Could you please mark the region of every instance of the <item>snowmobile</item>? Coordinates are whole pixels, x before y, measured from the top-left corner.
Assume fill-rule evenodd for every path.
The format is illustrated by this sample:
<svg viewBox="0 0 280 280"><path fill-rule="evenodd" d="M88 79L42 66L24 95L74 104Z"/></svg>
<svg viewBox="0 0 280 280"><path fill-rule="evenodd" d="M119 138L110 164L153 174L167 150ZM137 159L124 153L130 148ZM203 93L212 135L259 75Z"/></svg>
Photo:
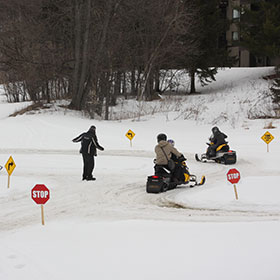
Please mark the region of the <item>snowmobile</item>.
<svg viewBox="0 0 280 280"><path fill-rule="evenodd" d="M195 154L195 159L200 162L209 162L213 161L217 163L225 164L226 165L235 164L237 159L236 152L232 150L230 150L228 145L227 144L223 144L219 146L218 146L216 150L216 155L214 156L208 156L207 153L201 154L201 156L200 156L197 154ZM212 144L210 143L205 143L210 146Z"/></svg>
<svg viewBox="0 0 280 280"><path fill-rule="evenodd" d="M196 176L189 173L189 170L184 160L181 162L176 162L176 167L174 168L181 168L182 174L181 178L179 180L173 176L169 170L163 166L160 167L161 170L154 175L150 176L148 176L146 185L146 189L147 193L159 193L174 189L178 186L181 185L187 185L191 188L197 186L203 185L205 182L205 176L202 176L202 177L199 183Z"/></svg>

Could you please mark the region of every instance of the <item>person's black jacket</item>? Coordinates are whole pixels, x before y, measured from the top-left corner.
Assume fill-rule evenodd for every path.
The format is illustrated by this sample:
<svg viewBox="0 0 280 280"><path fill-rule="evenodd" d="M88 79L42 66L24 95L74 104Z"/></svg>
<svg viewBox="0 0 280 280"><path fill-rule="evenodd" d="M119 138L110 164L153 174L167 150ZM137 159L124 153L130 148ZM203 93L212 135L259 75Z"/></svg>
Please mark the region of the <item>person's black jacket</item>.
<svg viewBox="0 0 280 280"><path fill-rule="evenodd" d="M105 149L103 147L99 145L97 137L95 133L95 131L90 130L88 131L83 133L72 140L74 142L80 142L81 140L81 146L80 153L85 154L96 156L97 154L96 148L102 151Z"/></svg>
<svg viewBox="0 0 280 280"><path fill-rule="evenodd" d="M224 139L227 138L227 135L226 135L222 132L218 130L210 139L210 140L213 144L211 146L216 149L219 146L223 144L227 144L228 142Z"/></svg>

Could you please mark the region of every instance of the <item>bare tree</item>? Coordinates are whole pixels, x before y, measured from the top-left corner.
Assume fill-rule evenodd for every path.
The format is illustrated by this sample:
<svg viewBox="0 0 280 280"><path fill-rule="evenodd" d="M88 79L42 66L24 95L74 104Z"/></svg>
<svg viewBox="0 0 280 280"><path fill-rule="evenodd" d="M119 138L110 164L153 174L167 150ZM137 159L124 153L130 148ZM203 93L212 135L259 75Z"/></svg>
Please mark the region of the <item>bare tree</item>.
<svg viewBox="0 0 280 280"><path fill-rule="evenodd" d="M0 65L3 82L10 83L16 83L24 85L24 91L27 92L30 99L36 101L42 99L51 100L54 90L52 81L62 81L65 83L66 70L69 58L69 54L66 37L61 34L68 34L62 31L63 25L58 23L61 18L62 11L67 7L67 1L63 0L57 0L56 2L31 0L16 1L14 0L6 1L0 0Z"/></svg>
<svg viewBox="0 0 280 280"><path fill-rule="evenodd" d="M86 109L94 113L102 114L105 106L105 118L109 118L109 106L116 104L116 97L120 94L128 94L125 77L130 77L130 91L138 96L139 100L151 100L156 92L160 91L160 69L168 69L180 66L179 57L188 50L191 54L195 49L195 40L186 40L193 33L197 16L197 12L191 0L145 0L141 1L133 0L128 1L120 0L24 0L20 1L14 0L6 1L0 0L0 28L0 71L5 72L6 82L21 82L33 101L44 99L49 101L60 96L71 97L70 108L81 110Z"/></svg>

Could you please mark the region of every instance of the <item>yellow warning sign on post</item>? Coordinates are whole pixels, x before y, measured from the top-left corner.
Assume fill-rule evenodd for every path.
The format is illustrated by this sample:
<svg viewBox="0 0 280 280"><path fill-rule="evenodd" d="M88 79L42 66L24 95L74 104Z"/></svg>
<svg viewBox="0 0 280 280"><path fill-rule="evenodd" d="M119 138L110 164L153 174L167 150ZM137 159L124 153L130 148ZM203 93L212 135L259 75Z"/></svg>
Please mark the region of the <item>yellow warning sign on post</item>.
<svg viewBox="0 0 280 280"><path fill-rule="evenodd" d="M135 134L132 130L128 130L127 134L126 132L126 137L130 140L132 140L134 138Z"/></svg>
<svg viewBox="0 0 280 280"><path fill-rule="evenodd" d="M125 136L130 140L130 146L132 146L132 139L134 138L135 134L132 130L128 130L128 131Z"/></svg>
<svg viewBox="0 0 280 280"><path fill-rule="evenodd" d="M6 171L7 169L8 177L8 189L10 186L10 176L14 170L16 166L16 165L12 157L13 156L10 156L6 164L5 165Z"/></svg>
<svg viewBox="0 0 280 280"><path fill-rule="evenodd" d="M12 157L13 156L10 156L6 164L5 163L5 167L6 169L8 174L11 175L14 170L16 166L16 165Z"/></svg>
<svg viewBox="0 0 280 280"><path fill-rule="evenodd" d="M261 138L262 140L268 144L274 139L273 135L271 134L269 134L271 133L267 131Z"/></svg>
<svg viewBox="0 0 280 280"><path fill-rule="evenodd" d="M267 152L269 152L269 148L268 144L274 139L274 137L271 133L267 131L261 138L265 143L266 141L267 147Z"/></svg>

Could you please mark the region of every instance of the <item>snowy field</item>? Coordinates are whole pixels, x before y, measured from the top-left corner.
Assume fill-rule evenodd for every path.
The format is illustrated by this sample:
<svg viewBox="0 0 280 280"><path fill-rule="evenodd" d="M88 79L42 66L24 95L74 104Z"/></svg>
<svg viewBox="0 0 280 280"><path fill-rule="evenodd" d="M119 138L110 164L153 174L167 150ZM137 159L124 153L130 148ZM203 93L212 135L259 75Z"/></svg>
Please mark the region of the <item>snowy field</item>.
<svg viewBox="0 0 280 280"><path fill-rule="evenodd" d="M182 97L179 108L178 103L155 101L145 105L148 112L153 107L153 114L125 120L107 121L90 120L77 113L61 109L45 111L13 117L7 117L28 104L6 104L3 95L0 102L0 165L4 166L10 155L15 160L16 167L11 177L9 189L6 169L0 170L0 280L59 280L94 279L147 280L154 279L169 280L173 279L218 280L280 280L279 262L280 256L280 170L279 166L280 144L280 120L248 120L251 113L259 114L272 108L269 100L261 95L270 85L261 76L272 73L272 68L234 69L220 71L215 82L204 88L198 88L201 95ZM190 189L186 186L161 194L147 194L145 188L147 176L153 173L154 148L157 134L163 132L175 141L177 149L185 155L191 173L199 177L206 175L205 185ZM205 152L207 140L215 123L228 135L230 148L237 151L238 162L234 166L226 166L213 163L206 164L195 161L194 154ZM106 151L97 153L95 173L96 181L81 181L82 161L79 151L80 146L70 141L89 127L96 124L98 140ZM31 199L31 189L37 184L45 184L50 190L50 199L45 205L45 226L41 224L40 206ZM239 170L241 179L237 186L239 200L235 198L233 186L226 180L226 173L233 167ZM123 119L123 112L139 105L129 101L113 109L115 115ZM269 145L269 152L261 137L268 130L275 138ZM130 128L136 135L131 145L125 134ZM189 115L191 107L205 109L195 115ZM263 128L272 121L274 129Z"/></svg>

